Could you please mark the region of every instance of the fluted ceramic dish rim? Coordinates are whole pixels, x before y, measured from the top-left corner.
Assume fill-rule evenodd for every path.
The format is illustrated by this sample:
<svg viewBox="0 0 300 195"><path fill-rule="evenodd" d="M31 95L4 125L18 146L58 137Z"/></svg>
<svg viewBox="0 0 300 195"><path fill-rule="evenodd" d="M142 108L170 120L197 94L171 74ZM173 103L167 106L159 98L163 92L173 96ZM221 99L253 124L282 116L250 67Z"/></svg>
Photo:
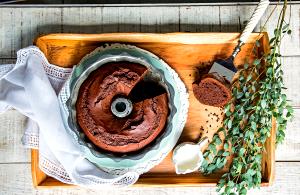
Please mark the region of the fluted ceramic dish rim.
<svg viewBox="0 0 300 195"><path fill-rule="evenodd" d="M66 127L76 141L80 146L87 159L110 172L119 173L121 174L132 169L141 174L147 171L155 165L162 161L164 157L168 154L178 141L186 121L188 108L188 94L184 84L174 70L162 60L153 54L147 51L131 45L114 43L116 44L108 44L98 48L83 58L79 64L80 65L86 62L98 54L106 50L115 49L123 49L128 51L123 53L123 56L130 57L128 53L131 49L138 53L142 53L150 59L154 59L161 66L161 70L164 75L167 69L170 78L163 77L167 82L171 81L176 82L172 86L175 84L178 91L173 95L177 100L174 99L174 105L179 102L181 105L174 106L176 109L181 108L173 115L178 119L176 120L168 118L168 122L173 121L177 121L176 126L173 126L170 133L173 136L169 137L167 136L162 138L159 142L153 145L157 147L150 147L150 150L146 151L142 158L137 160L135 159L127 159L123 157L117 161L113 160L111 156L107 156L101 157L97 156L92 152L93 148L84 142L79 142L83 140L79 132L69 127L70 124L78 124L71 119L68 106L68 102L76 102L75 98L70 93L72 82L72 78L80 76L84 72L76 72L76 66L70 78L67 82L59 96L60 101L62 105L62 113L65 122L67 121ZM155 65L148 63L143 63L144 58L141 62L137 62L150 67ZM170 143L164 143L164 147L162 147L162 142L166 137ZM115 55L105 56L109 58ZM102 64L106 64L109 61L106 61ZM66 96L62 95L65 91ZM152 156L148 154L152 152ZM132 57L135 58L135 63L137 57ZM89 66L92 67L93 63ZM122 59L118 53L120 59ZM157 154L153 154L154 151Z"/></svg>

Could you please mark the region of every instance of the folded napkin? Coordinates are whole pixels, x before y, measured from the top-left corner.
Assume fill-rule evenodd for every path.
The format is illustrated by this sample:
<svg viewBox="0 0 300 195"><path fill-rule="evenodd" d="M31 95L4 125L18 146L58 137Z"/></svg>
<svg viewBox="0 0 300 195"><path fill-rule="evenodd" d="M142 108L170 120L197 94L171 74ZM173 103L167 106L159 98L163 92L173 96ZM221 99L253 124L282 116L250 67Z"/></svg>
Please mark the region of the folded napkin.
<svg viewBox="0 0 300 195"><path fill-rule="evenodd" d="M30 118L26 127L22 141L26 147L39 149L39 166L42 171L62 182L82 186L95 188L102 185L127 186L136 182L139 176L136 172L129 172L123 175L112 175L105 172L87 160L78 146L72 139L73 139L66 131L61 117L57 95L62 86L71 73L72 69L59 67L49 63L43 54L37 47L33 46L19 50L17 54L17 61L15 65L0 65L0 113L12 107Z"/></svg>

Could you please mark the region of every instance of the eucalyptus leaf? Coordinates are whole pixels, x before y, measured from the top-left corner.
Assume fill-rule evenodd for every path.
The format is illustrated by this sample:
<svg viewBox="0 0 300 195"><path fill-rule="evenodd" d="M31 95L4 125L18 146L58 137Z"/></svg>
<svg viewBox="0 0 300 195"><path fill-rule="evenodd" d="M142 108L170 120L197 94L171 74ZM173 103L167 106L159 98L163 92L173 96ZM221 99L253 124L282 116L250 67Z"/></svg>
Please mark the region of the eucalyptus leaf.
<svg viewBox="0 0 300 195"><path fill-rule="evenodd" d="M258 65L260 64L261 60L259 59L255 59L253 63L253 65L257 66Z"/></svg>
<svg viewBox="0 0 300 195"><path fill-rule="evenodd" d="M246 150L244 148L240 148L239 152L239 156L242 157L244 154Z"/></svg>
<svg viewBox="0 0 300 195"><path fill-rule="evenodd" d="M227 151L223 153L223 154L221 155L225 157L230 155L230 152Z"/></svg>
<svg viewBox="0 0 300 195"><path fill-rule="evenodd" d="M261 105L263 109L266 108L267 102L266 104L266 100L261 100Z"/></svg>
<svg viewBox="0 0 300 195"><path fill-rule="evenodd" d="M227 126L229 129L232 127L232 122L233 121L229 120Z"/></svg>
<svg viewBox="0 0 300 195"><path fill-rule="evenodd" d="M224 149L228 150L227 149L229 148L229 144L228 143L224 143Z"/></svg>

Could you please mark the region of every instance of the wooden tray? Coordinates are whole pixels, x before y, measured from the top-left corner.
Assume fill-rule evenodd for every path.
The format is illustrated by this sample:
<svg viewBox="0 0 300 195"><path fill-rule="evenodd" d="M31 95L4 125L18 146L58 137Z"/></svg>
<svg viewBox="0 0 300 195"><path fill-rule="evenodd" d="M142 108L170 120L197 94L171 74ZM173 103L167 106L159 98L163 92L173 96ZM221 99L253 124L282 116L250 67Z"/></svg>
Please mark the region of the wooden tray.
<svg viewBox="0 0 300 195"><path fill-rule="evenodd" d="M212 61L217 58L225 58L230 55L237 43L239 33L180 33L158 34L132 33L111 33L109 34L51 34L37 38L35 44L43 51L50 63L65 67L71 67L79 62L82 57L102 44L106 42L120 42L133 44L150 51L164 59L172 68L174 68L183 80L190 93L190 106L188 115L188 119L179 142L186 141L197 141L201 135L207 135L210 139L220 125L221 127L221 122L205 122L211 119L210 113L216 113L220 115L222 111L218 108L214 108L202 105L195 98L192 91L192 84L197 76L197 68L203 69ZM134 186L215 186L221 175L228 167L219 173L208 176L204 176L199 173L195 173L184 175L176 175L171 159L171 152L160 164L156 166L147 173L143 174ZM272 184L274 176L275 150L275 123L273 120L273 127L271 131L271 136L266 143L266 153L264 153L262 163L262 186L266 186ZM51 186L68 186L46 175L39 169L38 162L38 150L32 150L32 174L34 186L40 188L47 188ZM248 54L250 61L254 56L249 56L256 40L258 39L262 46L261 52L267 52L269 49L268 37L266 33L261 34L253 33L235 60L236 65L242 64ZM201 128L205 130L200 131Z"/></svg>

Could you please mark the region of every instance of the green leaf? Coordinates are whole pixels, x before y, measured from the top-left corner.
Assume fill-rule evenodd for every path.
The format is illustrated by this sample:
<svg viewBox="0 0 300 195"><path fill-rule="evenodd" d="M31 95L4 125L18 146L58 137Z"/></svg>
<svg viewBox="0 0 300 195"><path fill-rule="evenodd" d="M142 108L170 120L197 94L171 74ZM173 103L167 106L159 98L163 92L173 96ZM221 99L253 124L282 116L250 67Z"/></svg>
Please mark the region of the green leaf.
<svg viewBox="0 0 300 195"><path fill-rule="evenodd" d="M258 65L260 64L261 60L260 59L256 59L253 61L253 65L257 66Z"/></svg>
<svg viewBox="0 0 300 195"><path fill-rule="evenodd" d="M275 37L274 37L270 39L269 43L271 44L275 41Z"/></svg>
<svg viewBox="0 0 300 195"><path fill-rule="evenodd" d="M268 68L266 73L268 74L266 75L271 75L273 71L273 69L274 68L270 67Z"/></svg>
<svg viewBox="0 0 300 195"><path fill-rule="evenodd" d="M244 95L244 93L243 92L239 92L236 96L237 99L239 99L243 97Z"/></svg>
<svg viewBox="0 0 300 195"><path fill-rule="evenodd" d="M223 142L221 140L219 137L220 136L218 136L215 141L216 144L219 145Z"/></svg>
<svg viewBox="0 0 300 195"><path fill-rule="evenodd" d="M246 195L247 193L247 191L245 187L241 187L243 188L240 190L240 195Z"/></svg>
<svg viewBox="0 0 300 195"><path fill-rule="evenodd" d="M255 129L256 131L257 125L256 123L252 121L251 123L251 127L254 131Z"/></svg>
<svg viewBox="0 0 300 195"><path fill-rule="evenodd" d="M222 166L225 166L227 162L227 159L225 157L222 162Z"/></svg>
<svg viewBox="0 0 300 195"><path fill-rule="evenodd" d="M225 157L230 155L230 152L227 151L223 153L223 154L221 155Z"/></svg>
<svg viewBox="0 0 300 195"><path fill-rule="evenodd" d="M241 173L242 168L242 164L238 164L236 169L237 171L237 173Z"/></svg>
<svg viewBox="0 0 300 195"><path fill-rule="evenodd" d="M218 187L217 192L219 192L225 185L225 179L220 179L218 183Z"/></svg>
<svg viewBox="0 0 300 195"><path fill-rule="evenodd" d="M220 181L219 179L219 184L225 184L225 179L221 179Z"/></svg>
<svg viewBox="0 0 300 195"><path fill-rule="evenodd" d="M222 158L220 157L218 157L216 162L216 166L218 169L222 167L222 163L221 165L222 161Z"/></svg>
<svg viewBox="0 0 300 195"><path fill-rule="evenodd" d="M250 130L248 134L251 141L254 139L254 133L251 131Z"/></svg>
<svg viewBox="0 0 300 195"><path fill-rule="evenodd" d="M210 143L209 148L213 153L213 154L217 154L216 144L215 146L215 144L211 144Z"/></svg>
<svg viewBox="0 0 300 195"><path fill-rule="evenodd" d="M239 155L240 157L244 155L245 151L245 149L244 148L240 148L239 153Z"/></svg>
<svg viewBox="0 0 300 195"><path fill-rule="evenodd" d="M229 149L229 144L228 143L224 143L224 149L227 149L225 150Z"/></svg>
<svg viewBox="0 0 300 195"><path fill-rule="evenodd" d="M225 113L226 115L228 117L232 114L230 110L229 110Z"/></svg>
<svg viewBox="0 0 300 195"><path fill-rule="evenodd" d="M257 154L255 157L255 160L259 162L260 162L262 158L261 154Z"/></svg>
<svg viewBox="0 0 300 195"><path fill-rule="evenodd" d="M206 170L208 166L208 164L207 160L203 160L202 165L201 163L201 168L204 170Z"/></svg>
<svg viewBox="0 0 300 195"><path fill-rule="evenodd" d="M225 129L222 127L220 127L217 132L218 133L223 131Z"/></svg>
<svg viewBox="0 0 300 195"><path fill-rule="evenodd" d="M290 24L285 24L282 28L282 30L284 30L288 29L289 25Z"/></svg>
<svg viewBox="0 0 300 195"><path fill-rule="evenodd" d="M261 105L263 109L266 108L267 102L266 104L266 100L261 100Z"/></svg>
<svg viewBox="0 0 300 195"><path fill-rule="evenodd" d="M231 190L231 187L227 186L225 189L225 193L228 194L230 194Z"/></svg>
<svg viewBox="0 0 300 195"><path fill-rule="evenodd" d="M252 75L248 75L247 80L246 78L246 82L250 81L252 79Z"/></svg>
<svg viewBox="0 0 300 195"><path fill-rule="evenodd" d="M209 152L207 150L203 155L204 158L207 158L209 154Z"/></svg>
<svg viewBox="0 0 300 195"><path fill-rule="evenodd" d="M229 120L227 126L229 129L232 127L232 122L233 121Z"/></svg>
<svg viewBox="0 0 300 195"><path fill-rule="evenodd" d="M286 106L287 111L292 114L294 113L294 111L292 107L288 105L289 106Z"/></svg>
<svg viewBox="0 0 300 195"><path fill-rule="evenodd" d="M231 189L234 185L234 182L232 181L228 181L227 187L228 185Z"/></svg>
<svg viewBox="0 0 300 195"><path fill-rule="evenodd" d="M258 40L257 39L255 43L257 47L260 47L260 41Z"/></svg>
<svg viewBox="0 0 300 195"><path fill-rule="evenodd" d="M207 170L212 172L212 171L216 169L216 166L214 164L210 164L207 168Z"/></svg>
<svg viewBox="0 0 300 195"><path fill-rule="evenodd" d="M275 37L278 36L279 31L276 27L274 30L274 35Z"/></svg>
<svg viewBox="0 0 300 195"><path fill-rule="evenodd" d="M257 174L255 173L257 172L252 169L248 169L247 171L247 175L248 173L250 176L254 176L252 175Z"/></svg>
<svg viewBox="0 0 300 195"><path fill-rule="evenodd" d="M223 162L225 161L221 161L217 166L218 169L222 169L225 165Z"/></svg>
<svg viewBox="0 0 300 195"><path fill-rule="evenodd" d="M238 127L234 127L232 131L232 134L235 135L239 134L239 128Z"/></svg>

